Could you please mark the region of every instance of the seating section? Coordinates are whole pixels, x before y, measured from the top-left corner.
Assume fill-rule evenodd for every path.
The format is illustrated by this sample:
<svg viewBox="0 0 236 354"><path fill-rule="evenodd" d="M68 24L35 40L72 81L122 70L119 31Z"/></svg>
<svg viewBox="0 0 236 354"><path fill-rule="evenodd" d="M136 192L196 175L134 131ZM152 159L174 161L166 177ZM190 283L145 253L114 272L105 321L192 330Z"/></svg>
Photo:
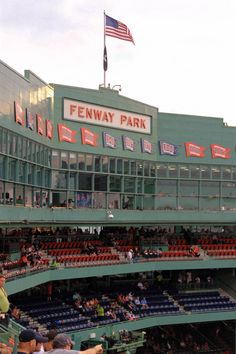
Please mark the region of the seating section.
<svg viewBox="0 0 236 354"><path fill-rule="evenodd" d="M129 250L134 248L134 246L132 245L127 245L123 246L118 246L116 247L117 251L122 252L128 252Z"/></svg>
<svg viewBox="0 0 236 354"><path fill-rule="evenodd" d="M66 332L90 328L128 320L125 316L127 309L125 306L121 305L114 311L116 315L116 319L111 318L106 312L111 309L111 304L115 299L111 297L104 299L98 297L100 304L104 307L105 315L102 319L97 316L95 309L86 309L82 307L78 309L74 309L71 305L58 301L51 303L44 301L33 304L23 303L21 300L17 306L32 319L32 318L45 328L45 330L55 326L58 328L58 332ZM181 312L178 305L174 304L173 300L169 299L168 295L164 294L149 294L151 295L146 297L147 303L147 308L137 308L132 311L135 320L147 316L170 315L181 314ZM23 321L27 324L27 317L24 317Z"/></svg>
<svg viewBox="0 0 236 354"><path fill-rule="evenodd" d="M213 257L220 257L235 258L236 256L236 250L228 250L230 251L224 250L210 250L208 251L207 252L208 256Z"/></svg>
<svg viewBox="0 0 236 354"><path fill-rule="evenodd" d="M84 244L84 242L82 241L64 241L60 242L53 241L49 242L43 242L41 246L42 251L43 250L62 249L68 249L68 248L72 249L77 248L81 248ZM93 246L97 247L101 247L102 246L102 242L99 240L90 240L87 242Z"/></svg>
<svg viewBox="0 0 236 354"><path fill-rule="evenodd" d="M8 254L4 253L0 253L0 261L3 262L1 261L6 261L8 257Z"/></svg>
<svg viewBox="0 0 236 354"><path fill-rule="evenodd" d="M184 257L187 258L185 257L189 258L188 257L192 258L191 253L190 255L189 251L165 251L163 252L162 253L162 258L180 258Z"/></svg>
<svg viewBox="0 0 236 354"><path fill-rule="evenodd" d="M231 237L217 236L216 241L217 244L222 244L220 245L227 244L235 244L236 246L236 237ZM203 245L212 244L213 236L203 236L198 238L196 243L200 245Z"/></svg>
<svg viewBox="0 0 236 354"><path fill-rule="evenodd" d="M169 245L168 247L168 251L189 251L191 246L189 245Z"/></svg>
<svg viewBox="0 0 236 354"><path fill-rule="evenodd" d="M78 266L83 266L102 265L107 264L107 265L115 263L119 263L119 259L120 259L118 254L113 254L107 253L109 254L92 255L84 256L73 256L75 255L61 256L57 258L57 259L59 263L69 264L70 263L78 263Z"/></svg>
<svg viewBox="0 0 236 354"><path fill-rule="evenodd" d="M236 257L236 244L234 243L228 243L226 244L206 244L202 245L202 248L206 253L209 257L223 257L232 258Z"/></svg>
<svg viewBox="0 0 236 354"><path fill-rule="evenodd" d="M183 307L185 311L197 312L228 311L228 310L233 311L236 309L236 303L227 296L221 294L217 291L212 291L210 292L189 293L185 294L177 294L173 296L176 301Z"/></svg>
<svg viewBox="0 0 236 354"><path fill-rule="evenodd" d="M208 244L206 245L202 245L202 249L206 251L213 250L236 250L236 244Z"/></svg>
<svg viewBox="0 0 236 354"><path fill-rule="evenodd" d="M168 292L166 291L160 293L157 289L150 289L150 291L141 291L137 290L133 295L136 299L137 295L141 300L145 295L146 305L137 305L133 302L132 309L127 309L127 303L116 302L118 297L119 292L115 292L104 295L96 294L96 298L105 310L105 314L102 318L97 316L96 311L94 307L88 308L84 306L83 301L78 308L74 308L71 300L67 299L50 302L31 298L31 303L25 298L16 300L15 304L26 314L20 321L29 322L28 318L35 321L46 330L56 326L59 332L66 332L80 330L100 326L117 322L127 321L127 312L132 313L132 320L136 320L144 317L151 316L182 315L186 315L190 313L229 311L235 311L236 307L236 303L227 294L221 294L218 290L213 291L180 293L176 290ZM116 318L110 316L109 312L112 308ZM95 297L91 295L87 295L86 301ZM115 301L117 305L113 307Z"/></svg>

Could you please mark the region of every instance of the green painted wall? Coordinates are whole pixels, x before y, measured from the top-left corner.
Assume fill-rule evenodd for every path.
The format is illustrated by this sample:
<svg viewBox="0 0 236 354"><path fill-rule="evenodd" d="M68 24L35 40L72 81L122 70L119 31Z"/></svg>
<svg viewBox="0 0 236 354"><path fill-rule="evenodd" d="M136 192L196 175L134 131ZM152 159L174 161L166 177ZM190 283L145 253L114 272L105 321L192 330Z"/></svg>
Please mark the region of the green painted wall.
<svg viewBox="0 0 236 354"><path fill-rule="evenodd" d="M202 165L207 164L211 165L234 166L236 161L235 150L235 138L236 128L225 126L222 118L215 118L163 113L158 112L158 108L131 99L120 95L118 91L102 88L97 90L53 84L49 85L29 70L25 70L25 76L20 75L6 64L0 61L0 125L21 135L56 149L64 151L72 151L90 154L112 156L119 158L167 163L181 163ZM195 191L192 199L188 195L188 202L185 202L186 198L179 201L179 205L185 205L186 209L195 209L191 210L177 210L176 197L176 191L170 189L170 195L164 198L157 197L155 201L151 194L146 195L139 209L151 209L147 211L133 210L114 210L114 219L111 224L141 224L145 222L151 224L170 223L174 224L187 223L235 224L236 220L234 213L235 207L234 185L225 193L230 197L225 201L219 197L220 187L217 192L208 188L210 196L201 200L194 198L199 191ZM131 132L119 129L110 129L100 126L63 120L63 97L97 105L150 116L152 123L151 135ZM17 224L35 224L43 222L51 223L84 224L107 224L111 222L107 218L105 209L95 209L77 210L29 208L10 208L5 205L1 205L0 221L2 225ZM54 141L44 136L39 136L37 132L21 126L14 121L14 101L19 102L23 109L29 108L33 114L40 113L44 119L51 119L54 125ZM63 123L72 129L77 131L77 142L74 144L58 141L57 123ZM207 148L205 157L201 158L186 157L184 144L187 140ZM162 140L179 145L179 155L175 157L159 155L158 140ZM231 159L212 159L210 149L212 143L219 144L231 149ZM98 135L98 147L81 144L81 127L86 127ZM118 145L117 149L103 148L102 133L105 131L117 138ZM123 150L122 135L127 135L136 142L136 148L134 152ZM153 144L154 148L153 154L141 153L140 138L145 138ZM154 185L146 185L145 193L151 193L152 189L156 195L163 190L158 179L156 193ZM219 211L226 201L228 210ZM197 211L204 206L205 212ZM6 166L8 160L3 157ZM166 195L168 188L164 188ZM189 195L192 194L190 186ZM215 199L210 198L216 194ZM176 184L175 189L179 188ZM193 180L188 177L189 181Z"/></svg>
<svg viewBox="0 0 236 354"><path fill-rule="evenodd" d="M175 157L167 156L158 156L158 161L191 163L220 165L223 164L236 165L235 143L236 127L225 126L224 123L223 118L218 118L198 116L165 113L159 112L158 117L158 140L160 139L175 144L180 145L179 156ZM190 142L206 147L205 154L206 156L202 158L190 157L186 157L185 151L184 142ZM231 149L231 159L212 159L211 156L210 144L218 144Z"/></svg>
<svg viewBox="0 0 236 354"><path fill-rule="evenodd" d="M147 262L128 264L124 264L94 267L78 267L70 268L70 267L51 270L47 270L36 273L28 273L24 276L13 279L6 282L6 289L9 295L14 294L19 292L50 281L70 279L75 279L95 277L114 275L154 271L173 270L181 270L190 269L194 270L201 269L228 269L235 268L236 261L232 259L215 260L207 259L203 260L195 259L196 260L184 261L165 261L161 260L156 262Z"/></svg>

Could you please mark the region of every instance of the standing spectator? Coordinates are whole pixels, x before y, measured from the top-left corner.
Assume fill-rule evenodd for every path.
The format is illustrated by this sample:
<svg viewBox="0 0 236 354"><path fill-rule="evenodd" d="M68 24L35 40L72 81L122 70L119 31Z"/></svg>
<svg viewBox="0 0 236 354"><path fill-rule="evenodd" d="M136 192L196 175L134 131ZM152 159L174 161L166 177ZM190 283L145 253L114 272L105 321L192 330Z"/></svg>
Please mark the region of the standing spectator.
<svg viewBox="0 0 236 354"><path fill-rule="evenodd" d="M131 248L127 253L127 258L130 263L134 262L133 261L133 251Z"/></svg>
<svg viewBox="0 0 236 354"><path fill-rule="evenodd" d="M191 271L187 271L186 274L186 283L188 284L192 283L192 272Z"/></svg>
<svg viewBox="0 0 236 354"><path fill-rule="evenodd" d="M53 349L48 352L48 354L102 354L103 352L102 345L96 345L95 347L87 349L88 350L82 351L72 350L74 343L69 336L66 335L62 333L63 334L59 334L54 338L53 343Z"/></svg>
<svg viewBox="0 0 236 354"><path fill-rule="evenodd" d="M97 317L98 315L99 320L103 320L105 315L104 307L99 303L98 303L96 307Z"/></svg>
<svg viewBox="0 0 236 354"><path fill-rule="evenodd" d="M8 346L4 343L0 343L0 353L3 354L12 354L13 350L12 348Z"/></svg>
<svg viewBox="0 0 236 354"><path fill-rule="evenodd" d="M12 306L14 307L10 308L10 314L13 319L18 320L19 320L21 315L20 311L21 310L16 307L18 306Z"/></svg>
<svg viewBox="0 0 236 354"><path fill-rule="evenodd" d="M201 282L201 280L199 276L196 276L195 281L195 286L198 288L200 288Z"/></svg>
<svg viewBox="0 0 236 354"><path fill-rule="evenodd" d="M45 352L50 350L53 349L53 341L56 336L58 333L59 332L55 329L51 329L46 335L47 339L48 337L48 342L44 343L44 348Z"/></svg>
<svg viewBox="0 0 236 354"><path fill-rule="evenodd" d="M47 285L47 300L48 302L52 301L53 286L52 282L48 282Z"/></svg>
<svg viewBox="0 0 236 354"><path fill-rule="evenodd" d="M7 294L4 288L5 282L5 276L2 274L0 274L0 312L2 313L6 313L9 309L9 303Z"/></svg>
<svg viewBox="0 0 236 354"><path fill-rule="evenodd" d="M42 337L40 334L35 332L35 331L28 329L26 329L21 332L19 336L19 341L17 349L17 354L29 354L35 352L37 342L40 343L44 343L48 341L49 340L45 337Z"/></svg>

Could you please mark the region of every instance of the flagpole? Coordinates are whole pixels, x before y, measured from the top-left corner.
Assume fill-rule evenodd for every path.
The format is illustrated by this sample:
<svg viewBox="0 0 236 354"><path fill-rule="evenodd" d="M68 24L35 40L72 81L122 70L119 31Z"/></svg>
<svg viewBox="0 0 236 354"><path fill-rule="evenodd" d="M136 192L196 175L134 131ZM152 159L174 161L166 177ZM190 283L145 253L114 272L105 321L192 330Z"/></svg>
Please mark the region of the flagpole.
<svg viewBox="0 0 236 354"><path fill-rule="evenodd" d="M106 37L105 32L106 18L105 9L104 12L104 43L103 54L106 47ZM106 87L106 71L104 67L104 66L103 64L104 78L104 83L103 81L104 87ZM104 61L104 56L103 59Z"/></svg>

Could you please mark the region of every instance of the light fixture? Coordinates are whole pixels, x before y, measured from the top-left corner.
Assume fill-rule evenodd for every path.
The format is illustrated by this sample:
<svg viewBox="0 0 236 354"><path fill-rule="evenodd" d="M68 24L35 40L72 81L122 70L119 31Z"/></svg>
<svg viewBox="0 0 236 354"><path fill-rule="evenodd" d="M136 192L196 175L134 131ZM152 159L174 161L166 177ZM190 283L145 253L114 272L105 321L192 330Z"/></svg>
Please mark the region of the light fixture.
<svg viewBox="0 0 236 354"><path fill-rule="evenodd" d="M114 216L111 211L112 210L107 210L107 216L109 219L113 219L114 217Z"/></svg>

